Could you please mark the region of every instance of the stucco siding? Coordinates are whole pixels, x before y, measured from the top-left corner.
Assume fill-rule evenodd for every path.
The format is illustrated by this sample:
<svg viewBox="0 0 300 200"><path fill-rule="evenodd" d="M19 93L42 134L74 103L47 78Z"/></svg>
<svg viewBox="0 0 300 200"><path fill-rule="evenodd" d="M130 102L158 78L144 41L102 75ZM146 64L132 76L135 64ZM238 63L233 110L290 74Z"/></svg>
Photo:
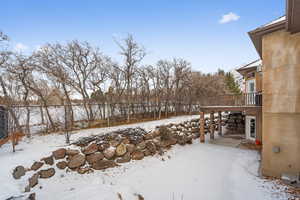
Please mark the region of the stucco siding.
<svg viewBox="0 0 300 200"><path fill-rule="evenodd" d="M263 55L263 131L263 137L262 166L263 174L267 175L280 177L284 173L300 173L300 34L295 34L293 35L283 30L264 35L262 45ZM273 153L273 147L280 147L280 153Z"/></svg>

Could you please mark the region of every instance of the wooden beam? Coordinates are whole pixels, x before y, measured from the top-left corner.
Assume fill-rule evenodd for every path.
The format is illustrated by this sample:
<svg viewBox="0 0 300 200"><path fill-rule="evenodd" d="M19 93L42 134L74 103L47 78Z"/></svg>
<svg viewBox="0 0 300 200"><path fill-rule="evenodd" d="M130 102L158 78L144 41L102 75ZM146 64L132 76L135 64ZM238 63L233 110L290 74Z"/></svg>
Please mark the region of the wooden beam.
<svg viewBox="0 0 300 200"><path fill-rule="evenodd" d="M203 106L199 109L203 112L213 112L221 111L223 112L228 111L232 111L249 112L255 112L263 110L261 106Z"/></svg>
<svg viewBox="0 0 300 200"><path fill-rule="evenodd" d="M213 140L214 138L215 127L214 122L214 112L211 112L210 115L210 139Z"/></svg>
<svg viewBox="0 0 300 200"><path fill-rule="evenodd" d="M204 112L200 112L200 142L203 143L205 142L205 121Z"/></svg>
<svg viewBox="0 0 300 200"><path fill-rule="evenodd" d="M218 133L221 137L222 135L222 113L220 110L218 113Z"/></svg>

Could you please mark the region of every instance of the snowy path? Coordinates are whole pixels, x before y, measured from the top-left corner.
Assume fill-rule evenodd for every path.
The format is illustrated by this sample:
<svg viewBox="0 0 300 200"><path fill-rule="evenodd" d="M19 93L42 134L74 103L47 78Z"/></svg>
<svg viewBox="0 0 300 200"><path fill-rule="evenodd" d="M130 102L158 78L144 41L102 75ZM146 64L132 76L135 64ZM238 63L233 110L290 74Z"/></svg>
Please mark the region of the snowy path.
<svg viewBox="0 0 300 200"><path fill-rule="evenodd" d="M183 146L174 146L167 154L162 157L160 156L148 157L140 161L134 161L123 165L117 168L107 170L104 172L100 171L96 171L92 174L80 175L74 172L66 173L58 170L54 177L47 180L40 180L39 186L42 186L42 190L37 187L32 191L36 192L38 200L51 200L55 199L64 200L80 200L84 199L93 200L118 200L117 194L120 193L124 200L131 200L138 199L135 195L136 193L144 196L146 200L197 200L201 199L218 200L241 200L258 200L287 199L284 193L277 190L272 189L273 183L264 181L257 177L259 162L260 157L256 151L244 150L210 144L199 144L197 139L193 145ZM0 149L0 161L2 164L0 174L0 180L2 184L0 188L0 199L5 199L13 195L20 194L25 185L28 175L17 181L12 178L11 171L15 166L20 164L28 166L35 160L50 154L50 152L60 146L64 145L64 135L48 135L50 136L36 137L30 141L24 142L18 146L19 151L16 154L10 153L10 146L6 146ZM125 127L134 127L139 126L149 130L153 129L156 125L188 120L198 116L185 116L151 122L109 128L85 130L73 135L72 139L93 134L102 133Z"/></svg>

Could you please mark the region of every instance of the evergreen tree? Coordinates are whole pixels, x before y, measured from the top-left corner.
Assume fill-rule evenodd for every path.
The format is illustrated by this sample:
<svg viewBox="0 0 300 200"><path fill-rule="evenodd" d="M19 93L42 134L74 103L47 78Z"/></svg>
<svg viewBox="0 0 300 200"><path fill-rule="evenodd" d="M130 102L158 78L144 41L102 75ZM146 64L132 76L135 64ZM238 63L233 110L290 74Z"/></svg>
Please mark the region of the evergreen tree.
<svg viewBox="0 0 300 200"><path fill-rule="evenodd" d="M238 95L242 93L241 89L240 89L239 85L235 80L233 74L229 72L227 72L225 76L225 82L226 86L228 89L230 93Z"/></svg>

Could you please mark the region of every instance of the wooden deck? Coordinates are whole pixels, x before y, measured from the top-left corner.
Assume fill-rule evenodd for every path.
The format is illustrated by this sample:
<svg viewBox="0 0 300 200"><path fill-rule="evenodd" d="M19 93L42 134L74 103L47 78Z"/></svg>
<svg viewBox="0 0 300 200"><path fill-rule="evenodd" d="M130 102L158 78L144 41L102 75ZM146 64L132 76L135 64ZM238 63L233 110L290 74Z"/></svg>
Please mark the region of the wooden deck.
<svg viewBox="0 0 300 200"><path fill-rule="evenodd" d="M200 112L204 112L208 113L215 112L235 111L244 112L260 112L262 108L262 106L200 106Z"/></svg>

